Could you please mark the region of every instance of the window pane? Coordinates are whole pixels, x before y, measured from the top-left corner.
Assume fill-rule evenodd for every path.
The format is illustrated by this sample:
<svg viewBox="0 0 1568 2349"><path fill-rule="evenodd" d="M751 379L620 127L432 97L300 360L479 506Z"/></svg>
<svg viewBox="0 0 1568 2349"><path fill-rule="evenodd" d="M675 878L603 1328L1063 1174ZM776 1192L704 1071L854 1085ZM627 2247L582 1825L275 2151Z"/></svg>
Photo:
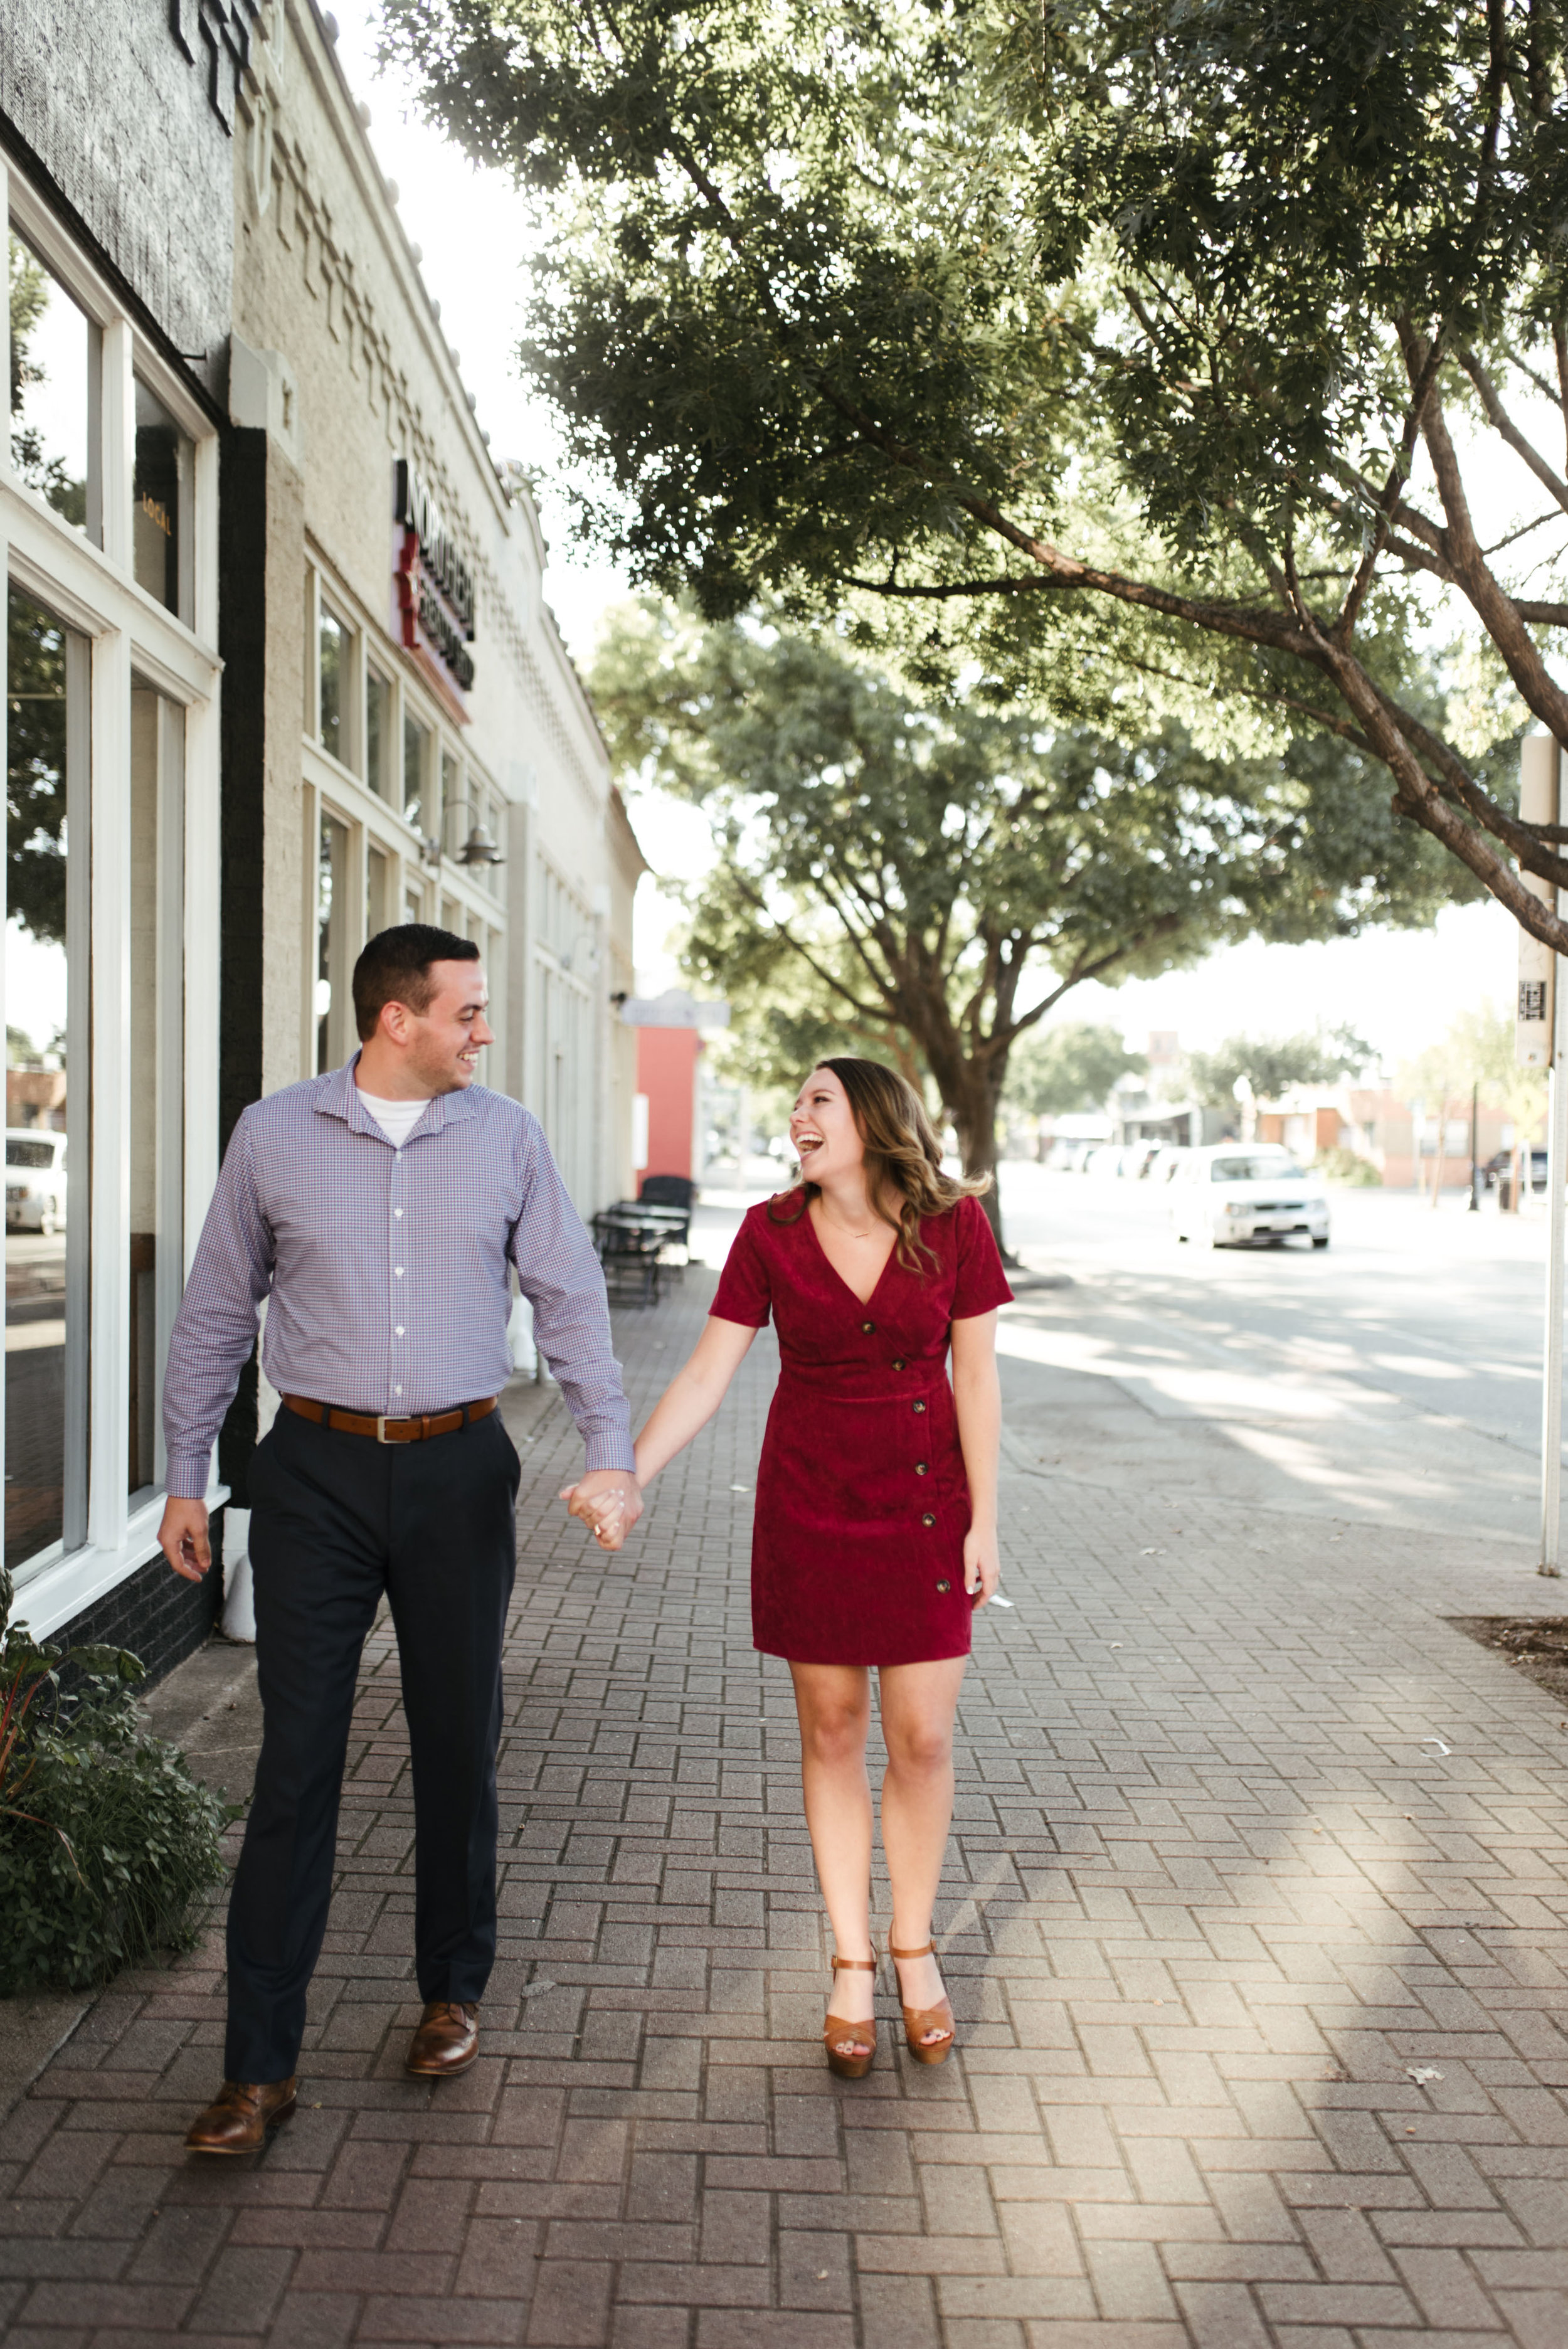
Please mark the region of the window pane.
<svg viewBox="0 0 1568 2349"><path fill-rule="evenodd" d="M316 1073L338 1067L347 1056L343 1041L349 988L347 956L346 884L349 836L346 824L324 810L320 823L318 855L317 929L317 968L315 1006L316 1023Z"/></svg>
<svg viewBox="0 0 1568 2349"><path fill-rule="evenodd" d="M403 733L404 751L404 794L403 812L410 823L418 824L425 803L429 743L428 731L410 716L405 716Z"/></svg>
<svg viewBox="0 0 1568 2349"><path fill-rule="evenodd" d="M192 532L192 443L139 378L135 383L135 450L133 492L133 564L136 581L167 608L188 621L191 616L190 549Z"/></svg>
<svg viewBox="0 0 1568 2349"><path fill-rule="evenodd" d="M89 321L27 247L13 234L9 242L11 460L26 483L37 492L73 526L88 532L97 471L91 460L90 385L98 341ZM89 535L101 542L101 519L94 512Z"/></svg>
<svg viewBox="0 0 1568 2349"><path fill-rule="evenodd" d="M5 928L7 1037L5 1558L14 1570L62 1539L69 1548L86 1538L87 1100L86 865L70 860L67 811L82 792L78 830L85 838L88 647L15 587L8 595L7 785L9 917Z"/></svg>
<svg viewBox="0 0 1568 2349"><path fill-rule="evenodd" d="M390 685L372 667L366 669L366 780L371 790L385 799L389 797L387 767L390 733Z"/></svg>
<svg viewBox="0 0 1568 2349"><path fill-rule="evenodd" d="M418 923L424 921L424 893L418 886L409 885L405 887L404 906L404 920L407 923Z"/></svg>
<svg viewBox="0 0 1568 2349"><path fill-rule="evenodd" d="M381 849L372 845L367 850L367 905L368 935L374 936L391 925L392 918L390 860Z"/></svg>
<svg viewBox="0 0 1568 2349"><path fill-rule="evenodd" d="M319 697L318 724L322 746L335 757L343 758L344 629L335 615L324 605L320 611L318 653Z"/></svg>
<svg viewBox="0 0 1568 2349"><path fill-rule="evenodd" d="M504 854L506 845L503 830L505 803L491 793L485 802L485 823L493 844ZM499 897L502 893L504 866L500 863L490 863L481 868L485 885L491 895Z"/></svg>
<svg viewBox="0 0 1568 2349"><path fill-rule="evenodd" d="M182 876L184 712L152 689L137 684L131 693L131 900L129 947L132 1057L129 1144L129 1490L133 1494L162 1481L164 1465L159 1397L169 1337L181 1290L183 1168L182 1067L183 1055Z"/></svg>

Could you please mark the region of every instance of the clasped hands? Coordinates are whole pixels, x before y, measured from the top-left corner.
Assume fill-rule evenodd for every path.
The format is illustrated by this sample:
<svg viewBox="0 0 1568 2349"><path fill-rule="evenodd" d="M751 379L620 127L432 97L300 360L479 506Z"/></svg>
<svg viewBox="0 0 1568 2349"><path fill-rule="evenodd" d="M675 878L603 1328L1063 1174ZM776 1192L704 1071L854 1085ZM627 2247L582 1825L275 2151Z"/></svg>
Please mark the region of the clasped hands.
<svg viewBox="0 0 1568 2349"><path fill-rule="evenodd" d="M626 1471L601 1470L587 1473L575 1483L562 1489L559 1496L568 1504L569 1514L583 1522L603 1551L618 1551L643 1512L642 1490L634 1475Z"/></svg>

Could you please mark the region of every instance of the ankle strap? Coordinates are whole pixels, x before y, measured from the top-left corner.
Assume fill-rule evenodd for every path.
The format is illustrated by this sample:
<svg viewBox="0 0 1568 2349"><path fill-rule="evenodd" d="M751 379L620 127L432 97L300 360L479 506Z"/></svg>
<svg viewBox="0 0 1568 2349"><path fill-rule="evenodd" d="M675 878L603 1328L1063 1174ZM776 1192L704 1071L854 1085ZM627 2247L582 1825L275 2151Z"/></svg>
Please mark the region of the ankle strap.
<svg viewBox="0 0 1568 2349"><path fill-rule="evenodd" d="M896 1948L890 1942L888 1946L889 1954L896 1960L910 1960L928 1954L934 1954L934 1940L931 1940L920 1949L911 1950L901 1950Z"/></svg>
<svg viewBox="0 0 1568 2349"><path fill-rule="evenodd" d="M867 1961L853 1961L835 1955L830 1960L832 1969L835 1972L841 1970L861 1970L875 1972L877 1969L877 1961L874 1957Z"/></svg>

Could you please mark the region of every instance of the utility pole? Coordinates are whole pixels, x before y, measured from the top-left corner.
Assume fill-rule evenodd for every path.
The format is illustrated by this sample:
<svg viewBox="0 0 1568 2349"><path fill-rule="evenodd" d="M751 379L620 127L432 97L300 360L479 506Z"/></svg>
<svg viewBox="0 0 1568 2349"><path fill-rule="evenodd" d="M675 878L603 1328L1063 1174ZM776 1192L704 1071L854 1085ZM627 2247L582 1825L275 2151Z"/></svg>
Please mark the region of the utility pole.
<svg viewBox="0 0 1568 2349"><path fill-rule="evenodd" d="M1568 991L1562 984L1562 959L1521 930L1516 1048L1520 1061L1549 1069L1547 1177L1548 1208L1542 1391L1540 1574L1554 1578L1560 1575L1565 1190L1568 1174ZM1521 816L1526 823L1555 825L1563 822L1562 756L1553 737L1533 734L1522 744ZM1527 888L1563 913L1565 897L1536 876L1522 875Z"/></svg>
<svg viewBox="0 0 1568 2349"><path fill-rule="evenodd" d="M1471 1176L1469 1212L1479 1212L1480 1203L1480 1172L1479 1158L1479 1080L1472 1083L1472 1105L1470 1127L1470 1151Z"/></svg>

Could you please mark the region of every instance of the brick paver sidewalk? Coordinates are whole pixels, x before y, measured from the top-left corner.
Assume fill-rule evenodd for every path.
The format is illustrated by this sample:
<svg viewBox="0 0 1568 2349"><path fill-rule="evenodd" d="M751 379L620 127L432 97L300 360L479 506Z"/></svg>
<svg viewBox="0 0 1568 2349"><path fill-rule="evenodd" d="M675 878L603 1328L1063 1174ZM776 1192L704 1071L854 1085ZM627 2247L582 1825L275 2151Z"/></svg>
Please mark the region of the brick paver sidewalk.
<svg viewBox="0 0 1568 2349"><path fill-rule="evenodd" d="M864 2084L832 2081L819 2054L827 1955L801 1816L787 1675L750 1651L747 1595L749 1492L773 1361L765 1337L723 1419L665 1478L632 1548L603 1560L552 1501L575 1450L558 1400L521 1389L509 1406L530 1474L502 1758L502 1940L477 2070L433 2091L400 2073L412 2020L410 1809L393 1651L379 1634L368 1651L340 1844L343 1877L314 2002L300 2114L253 2164L188 2162L179 2138L218 2076L221 1940L172 1969L114 1984L0 2136L0 2323L10 2349L517 2343L537 2349L1456 2349L1568 2344L1568 2049L1563 2031L1563 1724L1552 1702L1441 1621L1443 1614L1551 1609L1519 1555L1212 1507L1201 1525L1150 1492L1108 1496L1011 1447L1005 1498L1014 1611L983 1618L963 1711L958 1837L939 1920L964 2048L939 2071L883 2047ZM710 1289L699 1268L670 1304L621 1325L634 1387L644 1401L682 1357Z"/></svg>

